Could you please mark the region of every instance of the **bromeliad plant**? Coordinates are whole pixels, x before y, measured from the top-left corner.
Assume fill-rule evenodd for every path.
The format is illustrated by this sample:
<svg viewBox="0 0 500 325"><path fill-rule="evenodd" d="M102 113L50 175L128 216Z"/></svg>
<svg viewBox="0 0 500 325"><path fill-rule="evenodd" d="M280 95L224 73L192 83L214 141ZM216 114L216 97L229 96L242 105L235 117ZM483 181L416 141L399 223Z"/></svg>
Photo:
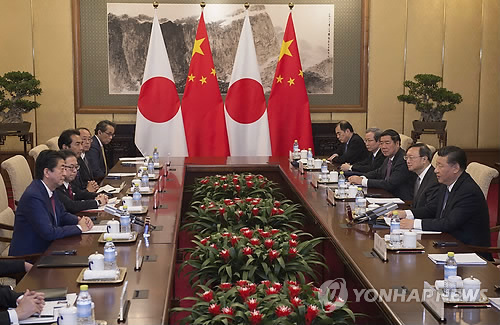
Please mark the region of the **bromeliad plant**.
<svg viewBox="0 0 500 325"><path fill-rule="evenodd" d="M196 180L193 189L193 201L198 201L204 198L215 200L238 197L278 198L282 198L283 196L278 190L276 183L273 182L261 175L249 174L229 174L223 175L207 176Z"/></svg>
<svg viewBox="0 0 500 325"><path fill-rule="evenodd" d="M187 311L191 314L182 320L181 324L217 325L222 324L249 324L253 325L280 324L314 325L327 324L354 324L355 316L342 299L338 298L329 300L329 291L324 292L310 284L303 285L293 281L287 281L283 284L264 281L258 284L243 280L234 285L230 283L221 283L214 291L206 286L199 285L201 290L196 297L189 297L184 299L194 300L194 305L189 308L173 308L175 312Z"/></svg>
<svg viewBox="0 0 500 325"><path fill-rule="evenodd" d="M192 211L187 213L183 227L203 236L216 232L224 228L230 228L235 232L244 227L248 227L252 228L269 226L272 228L286 230L294 230L303 225L301 222L304 216L299 210L300 206L289 200L284 200L280 201L272 199L253 198L249 197L245 199L238 198L215 201L208 199L193 202L191 207Z"/></svg>
<svg viewBox="0 0 500 325"><path fill-rule="evenodd" d="M182 263L181 271L187 264L193 268L188 274L190 283L194 285L202 284L208 286L226 282L235 282L241 280L248 280L253 282L265 280L276 282L287 280L305 282L305 277L308 276L316 280L316 275L313 267L318 266L327 268L323 261L322 255L315 251L315 247L321 242L323 238L315 238L307 240L301 240L312 235L298 231L292 233L268 227L252 229L245 227L236 232L229 229L204 237L196 235L193 242L197 247L186 249L190 257Z"/></svg>

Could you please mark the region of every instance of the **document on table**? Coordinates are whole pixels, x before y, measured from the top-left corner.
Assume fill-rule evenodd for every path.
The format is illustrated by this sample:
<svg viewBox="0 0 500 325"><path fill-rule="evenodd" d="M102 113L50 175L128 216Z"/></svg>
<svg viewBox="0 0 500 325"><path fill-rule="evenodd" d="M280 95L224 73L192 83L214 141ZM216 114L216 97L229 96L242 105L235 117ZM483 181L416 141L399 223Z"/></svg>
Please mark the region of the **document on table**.
<svg viewBox="0 0 500 325"><path fill-rule="evenodd" d="M107 231L107 225L95 225L89 230L82 233L86 234L101 233L106 233Z"/></svg>
<svg viewBox="0 0 500 325"><path fill-rule="evenodd" d="M108 172L107 177L132 177L136 176L136 173L132 172L125 173L121 173L115 172L117 173L109 173Z"/></svg>
<svg viewBox="0 0 500 325"><path fill-rule="evenodd" d="M146 158L144 157L122 157L118 159L123 162L137 161L141 161L144 162Z"/></svg>
<svg viewBox="0 0 500 325"><path fill-rule="evenodd" d="M414 232L421 235L431 235L440 234L443 232L435 231L426 231L418 229L411 229L412 232ZM391 222L391 218L389 217L384 217L384 220L387 226L390 226ZM401 229L402 232L405 232L410 231L410 229Z"/></svg>
<svg viewBox="0 0 500 325"><path fill-rule="evenodd" d="M485 265L488 263L480 257L475 253L459 253L454 256L456 261L458 265ZM447 254L428 254L429 259L435 263L436 264L445 264L447 258Z"/></svg>
<svg viewBox="0 0 500 325"><path fill-rule="evenodd" d="M404 204L404 201L399 198L373 198L367 197L366 201L367 200L370 204L384 204L389 203Z"/></svg>
<svg viewBox="0 0 500 325"><path fill-rule="evenodd" d="M66 300L50 301L46 301L43 309L39 316L36 314L24 320L19 321L19 324L32 324L49 323L53 323L57 321L57 313L54 313L56 309L64 307L68 305L73 306L77 298L77 293L72 293L66 295Z"/></svg>
<svg viewBox="0 0 500 325"><path fill-rule="evenodd" d="M115 197L109 199L107 204L105 205L100 206L94 209L89 209L81 211L82 212L91 212L104 211L106 206L110 206L115 207L115 205L121 200Z"/></svg>
<svg viewBox="0 0 500 325"><path fill-rule="evenodd" d="M104 192L110 194L117 194L124 188L125 184L125 182L122 182L121 186L116 188L108 184L99 188L96 193L100 193Z"/></svg>

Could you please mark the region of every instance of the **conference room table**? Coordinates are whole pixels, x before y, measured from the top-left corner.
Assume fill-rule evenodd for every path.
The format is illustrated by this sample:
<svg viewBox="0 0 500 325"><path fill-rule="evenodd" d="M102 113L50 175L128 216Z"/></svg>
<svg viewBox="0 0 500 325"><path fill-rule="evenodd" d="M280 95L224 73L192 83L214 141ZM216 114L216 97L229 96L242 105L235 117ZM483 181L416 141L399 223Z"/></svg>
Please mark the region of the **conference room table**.
<svg viewBox="0 0 500 325"><path fill-rule="evenodd" d="M143 196L143 203L148 205L148 215L157 229L151 233L149 247L142 246L141 251L146 258L140 271L134 271L137 242L117 244L117 265L127 268L128 293L127 297L131 302L125 324L169 324L169 311L172 306L171 300L176 297L174 282L176 278L176 264L181 256L178 252L178 237L182 214L189 208L190 192L189 187L196 177L235 172L249 172L261 174L276 182L287 197L303 205L306 212L305 229L327 238L326 243L322 248L327 257L334 259L337 267L323 272L321 281L332 280L339 276L344 276L348 282L356 282L356 286L364 289L406 292L393 301L380 300L355 302L356 298L351 291L347 301L355 312L368 314L357 321L367 324L440 324L421 302L410 295L414 289L421 295L426 281L432 284L443 277L443 266L434 264L427 255L431 253L445 253L449 250L456 252L470 252L466 246L459 242L457 247L449 248L438 248L433 246L433 241L457 241L448 234L424 235L418 240L425 248L424 253L388 253L388 259L385 263L372 252L374 237L376 233L382 236L389 233L387 229L376 229L366 224L350 226L346 221L346 205L354 205L353 201L336 201L335 207L327 201L326 187L321 185L317 188L311 187L311 179L315 172L300 173L285 157L241 157L207 158L172 158L168 175L161 179L163 191L158 194L159 209L153 209L153 196ZM38 268L36 264L17 286L17 290L57 287L67 287L69 292L79 292L76 279L82 268ZM97 320L104 320L109 324L117 324L120 296L123 283L90 285L89 290L96 307L95 314ZM500 324L500 311L495 308L456 308L446 305L445 313L447 324ZM97 242L99 234L85 234L54 241L44 254L49 256L52 251L77 248L77 255L84 256L103 251L103 244ZM481 266L459 266L458 273L463 278L473 276L481 280L481 289L487 289L488 297L500 297L494 286L500 284L500 270L489 263ZM119 179L105 179L104 182L116 186L125 181L127 185L118 196L122 196L129 187L132 177L123 177ZM124 166L118 163L110 172L129 172L137 170L137 166ZM108 213L100 212L97 216L97 223L113 218ZM367 193L385 196L391 196L382 190L368 189Z"/></svg>

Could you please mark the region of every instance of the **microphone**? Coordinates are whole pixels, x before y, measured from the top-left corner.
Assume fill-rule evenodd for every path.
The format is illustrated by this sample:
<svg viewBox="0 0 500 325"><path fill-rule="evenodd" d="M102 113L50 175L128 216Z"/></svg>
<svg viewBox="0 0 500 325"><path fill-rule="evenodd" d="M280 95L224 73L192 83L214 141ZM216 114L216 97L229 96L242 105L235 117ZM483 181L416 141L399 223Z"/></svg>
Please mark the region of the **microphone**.
<svg viewBox="0 0 500 325"><path fill-rule="evenodd" d="M377 208L367 212L363 214L358 217L353 219L353 222L356 223L370 222L373 221L379 217L389 212L397 209L398 205L395 203L387 203Z"/></svg>
<svg viewBox="0 0 500 325"><path fill-rule="evenodd" d="M127 212L114 207L110 205L106 205L104 208L104 211L112 215L119 217L126 214Z"/></svg>

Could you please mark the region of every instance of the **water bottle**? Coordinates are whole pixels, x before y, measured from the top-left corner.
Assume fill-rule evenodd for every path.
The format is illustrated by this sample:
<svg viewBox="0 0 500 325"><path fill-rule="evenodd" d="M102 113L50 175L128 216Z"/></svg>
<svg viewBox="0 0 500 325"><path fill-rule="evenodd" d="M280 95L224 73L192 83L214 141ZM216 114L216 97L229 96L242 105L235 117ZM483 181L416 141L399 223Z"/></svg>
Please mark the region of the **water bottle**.
<svg viewBox="0 0 500 325"><path fill-rule="evenodd" d="M130 215L126 214L120 216L120 232L123 233L129 233L131 232Z"/></svg>
<svg viewBox="0 0 500 325"><path fill-rule="evenodd" d="M400 219L397 211L393 211L390 227L390 242L393 247L399 247L401 242L400 225Z"/></svg>
<svg viewBox="0 0 500 325"><path fill-rule="evenodd" d="M325 182L329 181L328 180L329 174L328 167L326 159L323 159L322 161L321 170L320 179Z"/></svg>
<svg viewBox="0 0 500 325"><path fill-rule="evenodd" d="M338 190L339 196L340 198L344 198L346 194L346 188L344 172L342 171L340 171L338 178Z"/></svg>
<svg viewBox="0 0 500 325"><path fill-rule="evenodd" d="M355 199L355 214L358 215L358 216L363 214L366 213L366 199L364 195L363 191L361 187L358 187L357 192Z"/></svg>
<svg viewBox="0 0 500 325"><path fill-rule="evenodd" d="M154 164L159 164L159 153L157 147L154 147L153 156L152 155L153 161Z"/></svg>
<svg viewBox="0 0 500 325"><path fill-rule="evenodd" d="M114 243L112 242L112 238L108 237L104 246L104 269L107 270L116 270L117 266L116 261L116 249Z"/></svg>
<svg viewBox="0 0 500 325"><path fill-rule="evenodd" d="M142 196L140 192L138 187L136 186L134 186L133 191L132 202L132 206L134 207L138 207L142 206L142 201L141 203L142 197Z"/></svg>
<svg viewBox="0 0 500 325"><path fill-rule="evenodd" d="M314 157L313 159L312 149L310 148L308 148L307 157L307 166L313 166L314 164Z"/></svg>
<svg viewBox="0 0 500 325"><path fill-rule="evenodd" d="M457 265L456 261L454 257L454 252L448 252L448 257L444 266L444 294L451 297L454 293L455 290L450 290L448 280L449 276L456 276L457 274Z"/></svg>
<svg viewBox="0 0 500 325"><path fill-rule="evenodd" d="M154 163L153 158L151 155L148 160L147 169L148 174L154 174Z"/></svg>
<svg viewBox="0 0 500 325"><path fill-rule="evenodd" d="M80 285L80 292L78 296L76 304L77 304L77 325L94 325L94 320L92 316L92 302L91 297L88 291L88 285Z"/></svg>
<svg viewBox="0 0 500 325"><path fill-rule="evenodd" d="M148 171L143 171L141 178L141 180L140 187L149 188L149 180ZM153 173L154 171L154 166L153 168Z"/></svg>
<svg viewBox="0 0 500 325"><path fill-rule="evenodd" d="M298 140L294 140L293 147L293 152L294 154L299 151L299 147Z"/></svg>

